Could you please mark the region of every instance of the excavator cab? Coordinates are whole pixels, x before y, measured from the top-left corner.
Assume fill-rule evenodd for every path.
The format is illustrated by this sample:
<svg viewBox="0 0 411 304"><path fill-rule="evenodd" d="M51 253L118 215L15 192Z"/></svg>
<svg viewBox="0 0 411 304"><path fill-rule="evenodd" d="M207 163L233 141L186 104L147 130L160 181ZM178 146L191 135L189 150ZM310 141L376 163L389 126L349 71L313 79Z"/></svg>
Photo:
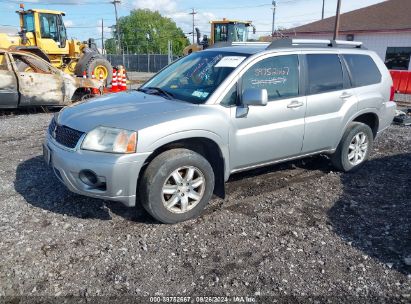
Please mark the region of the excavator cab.
<svg viewBox="0 0 411 304"><path fill-rule="evenodd" d="M244 42L248 41L248 37L250 28L252 28L252 32L255 33L255 28L251 21L246 21L228 20L224 18L223 20L215 21L210 21L211 27L211 35L209 39L206 35L200 42L200 30L196 27L197 37L197 43L192 44L186 47L183 51L184 55L203 50L215 44L224 44L232 42Z"/></svg>
<svg viewBox="0 0 411 304"><path fill-rule="evenodd" d="M55 41L58 48L65 48L67 40L66 28L65 27L62 19L62 15L57 15L44 13L40 13L39 16L41 35L43 39L51 39Z"/></svg>
<svg viewBox="0 0 411 304"><path fill-rule="evenodd" d="M41 48L47 50L47 53L52 54L65 54L68 52L67 35L65 26L62 18L65 14L59 11L39 10L21 10L16 12L20 15L20 20L21 30L20 35L22 36L23 44L36 45Z"/></svg>
<svg viewBox="0 0 411 304"><path fill-rule="evenodd" d="M249 28L252 27L251 22L247 22L228 20L224 19L221 21L211 21L211 38L212 44L216 43L227 42L244 42L248 40Z"/></svg>

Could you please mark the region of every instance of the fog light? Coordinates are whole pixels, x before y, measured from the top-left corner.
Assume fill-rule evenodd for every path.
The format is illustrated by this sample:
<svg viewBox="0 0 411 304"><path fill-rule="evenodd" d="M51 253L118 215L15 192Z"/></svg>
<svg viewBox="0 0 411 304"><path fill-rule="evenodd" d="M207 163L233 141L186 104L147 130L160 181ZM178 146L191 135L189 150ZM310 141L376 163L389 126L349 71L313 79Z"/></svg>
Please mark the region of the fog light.
<svg viewBox="0 0 411 304"><path fill-rule="evenodd" d="M99 181L99 180L97 176L93 171L89 170L83 170L79 172L79 177L82 182L87 185L90 186L94 187L98 185Z"/></svg>

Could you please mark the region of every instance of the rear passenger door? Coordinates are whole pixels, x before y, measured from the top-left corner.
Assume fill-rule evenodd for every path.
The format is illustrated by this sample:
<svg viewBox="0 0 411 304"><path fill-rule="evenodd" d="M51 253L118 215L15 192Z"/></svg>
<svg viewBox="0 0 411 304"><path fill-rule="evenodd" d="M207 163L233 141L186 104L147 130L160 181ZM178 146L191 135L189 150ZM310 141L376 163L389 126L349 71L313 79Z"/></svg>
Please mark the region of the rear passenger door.
<svg viewBox="0 0 411 304"><path fill-rule="evenodd" d="M357 110L357 99L351 86L347 71L341 57L336 53L326 53L310 52L305 54L305 70L307 105L305 123L305 133L302 153L308 153L335 148L339 143L342 128L344 128L347 117L351 117Z"/></svg>
<svg viewBox="0 0 411 304"><path fill-rule="evenodd" d="M371 57L365 54L344 54L343 57L347 65L352 81L353 89L358 99L358 109L371 108L380 108L387 99L381 87L382 76L380 71ZM388 92L390 85L386 84L386 92Z"/></svg>

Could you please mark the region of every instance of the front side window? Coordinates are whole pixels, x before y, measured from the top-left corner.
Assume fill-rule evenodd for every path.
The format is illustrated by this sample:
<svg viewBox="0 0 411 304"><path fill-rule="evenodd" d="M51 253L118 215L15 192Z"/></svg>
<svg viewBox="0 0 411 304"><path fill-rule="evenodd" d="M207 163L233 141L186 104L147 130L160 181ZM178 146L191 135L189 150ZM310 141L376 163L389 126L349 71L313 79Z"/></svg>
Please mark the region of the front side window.
<svg viewBox="0 0 411 304"><path fill-rule="evenodd" d="M13 57L15 62L17 66L22 67L24 72L29 73L51 74L52 74L52 70L49 65L45 62L36 58L24 55L17 54L13 54Z"/></svg>
<svg viewBox="0 0 411 304"><path fill-rule="evenodd" d="M33 13L25 13L23 16L23 25L24 29L28 32L33 32L35 31L34 26L34 18Z"/></svg>
<svg viewBox="0 0 411 304"><path fill-rule="evenodd" d="M247 41L247 37L246 36L247 30L245 24L240 23L238 24L233 25L233 32L231 41Z"/></svg>
<svg viewBox="0 0 411 304"><path fill-rule="evenodd" d="M58 32L57 17L56 15L48 14L40 14L41 38L49 38L54 40L57 42L59 42Z"/></svg>
<svg viewBox="0 0 411 304"><path fill-rule="evenodd" d="M357 87L375 84L379 83L381 80L381 74L378 68L373 60L370 56L366 55L361 55L347 54L343 56L346 62L351 73L352 80L353 82L353 86Z"/></svg>
<svg viewBox="0 0 411 304"><path fill-rule="evenodd" d="M269 101L280 99L291 98L299 95L299 63L297 55L286 55L282 56L277 56L268 58L260 61L254 65L243 75L242 82L242 89L243 91L248 88L257 88L266 89L268 93L268 97Z"/></svg>
<svg viewBox="0 0 411 304"><path fill-rule="evenodd" d="M334 54L308 54L307 57L308 81L308 94L317 94L334 91L343 90L343 73L341 63L338 55Z"/></svg>
<svg viewBox="0 0 411 304"><path fill-rule="evenodd" d="M151 94L156 92L163 95L168 95L176 99L197 104L205 103L212 94L218 87L248 55L239 53L212 51L196 52L179 60L167 67L138 90Z"/></svg>

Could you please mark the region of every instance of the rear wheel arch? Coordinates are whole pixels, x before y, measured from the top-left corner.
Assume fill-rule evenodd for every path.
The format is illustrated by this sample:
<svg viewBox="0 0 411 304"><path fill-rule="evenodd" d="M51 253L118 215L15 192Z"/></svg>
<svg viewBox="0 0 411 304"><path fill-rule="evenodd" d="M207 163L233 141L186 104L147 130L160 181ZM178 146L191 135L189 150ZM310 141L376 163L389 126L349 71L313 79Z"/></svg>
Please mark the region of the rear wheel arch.
<svg viewBox="0 0 411 304"><path fill-rule="evenodd" d="M347 130L353 122L358 122L363 123L370 127L372 131L374 139L376 138L378 132L379 126L379 119L375 109L371 109L363 110L361 112L349 117L344 118L345 123L344 127L340 130L340 133L338 138L336 138L336 142L334 148L336 149L342 138Z"/></svg>
<svg viewBox="0 0 411 304"><path fill-rule="evenodd" d="M142 169L139 174L139 181L140 181L148 165L159 155L166 151L182 148L193 151L201 155L209 162L213 169L215 177L215 181L214 194L222 198L225 198L225 186L224 188L226 161L219 145L212 139L205 137L191 137L173 141L165 144L155 149L152 154L148 157Z"/></svg>
<svg viewBox="0 0 411 304"><path fill-rule="evenodd" d="M363 123L367 125L371 128L374 138L376 137L378 132L379 126L379 120L378 115L372 112L368 112L366 113L361 114L353 119L352 122L358 122Z"/></svg>
<svg viewBox="0 0 411 304"><path fill-rule="evenodd" d="M355 171L362 167L369 156L373 143L373 137L372 130L366 123L355 121L351 121L345 131L336 150L330 157L332 164L339 170L344 172Z"/></svg>

